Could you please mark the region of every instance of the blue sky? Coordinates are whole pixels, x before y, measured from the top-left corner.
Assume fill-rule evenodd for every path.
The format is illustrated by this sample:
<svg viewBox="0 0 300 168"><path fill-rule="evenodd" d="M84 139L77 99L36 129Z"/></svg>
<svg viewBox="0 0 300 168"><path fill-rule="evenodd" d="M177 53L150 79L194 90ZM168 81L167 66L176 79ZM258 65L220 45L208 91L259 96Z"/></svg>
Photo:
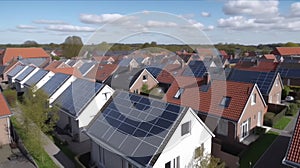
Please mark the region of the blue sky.
<svg viewBox="0 0 300 168"><path fill-rule="evenodd" d="M13 43L22 43L28 40L34 40L40 43L62 43L67 36L74 35L80 36L85 43L95 43L103 41L112 42L122 42L127 43L157 41L159 43L232 43L253 44L286 42L290 41L299 42L300 26L300 2L294 1L287 1L269 0L265 1L245 0L213 0L191 1L155 1L1 1L0 44Z"/></svg>

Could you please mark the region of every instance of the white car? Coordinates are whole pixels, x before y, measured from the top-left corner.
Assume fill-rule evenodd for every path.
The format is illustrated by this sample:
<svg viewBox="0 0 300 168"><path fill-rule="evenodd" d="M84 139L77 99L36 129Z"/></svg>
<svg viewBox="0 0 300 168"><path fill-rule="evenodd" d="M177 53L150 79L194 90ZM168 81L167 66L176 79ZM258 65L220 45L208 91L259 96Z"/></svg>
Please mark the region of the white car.
<svg viewBox="0 0 300 168"><path fill-rule="evenodd" d="M294 97L290 96L288 96L284 99L287 101L294 101Z"/></svg>

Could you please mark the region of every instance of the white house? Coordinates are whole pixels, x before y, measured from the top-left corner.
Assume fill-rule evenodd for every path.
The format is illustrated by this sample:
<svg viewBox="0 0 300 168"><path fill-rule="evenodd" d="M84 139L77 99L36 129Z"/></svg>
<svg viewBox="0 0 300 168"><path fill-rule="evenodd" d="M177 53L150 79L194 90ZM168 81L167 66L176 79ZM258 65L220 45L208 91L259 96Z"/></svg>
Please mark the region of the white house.
<svg viewBox="0 0 300 168"><path fill-rule="evenodd" d="M76 79L73 83L66 88L54 102L53 104L60 106L59 119L57 123L58 127L64 130L72 136L74 140L79 141L83 141L89 139L86 135L82 133L82 129L89 124L94 117L100 110L112 95L114 91L113 89L106 85L89 81L89 80L80 79Z"/></svg>
<svg viewBox="0 0 300 168"><path fill-rule="evenodd" d="M203 148L205 154L210 154L213 134L197 116L195 112L190 108L168 103L158 100L127 92L115 91L115 93L104 108L87 127L86 134L92 139L91 152L91 162L92 166L111 168L117 168L122 167L126 168L139 167L168 168L189 167L194 164L195 149Z"/></svg>

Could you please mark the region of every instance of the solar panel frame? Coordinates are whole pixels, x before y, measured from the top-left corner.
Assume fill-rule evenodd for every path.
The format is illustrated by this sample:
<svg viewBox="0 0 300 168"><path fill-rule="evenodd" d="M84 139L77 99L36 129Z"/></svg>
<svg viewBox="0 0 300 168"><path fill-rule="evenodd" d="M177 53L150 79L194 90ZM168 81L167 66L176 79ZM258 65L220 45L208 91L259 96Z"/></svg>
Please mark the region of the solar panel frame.
<svg viewBox="0 0 300 168"><path fill-rule="evenodd" d="M44 69L39 69L36 73L27 80L24 84L28 86L32 86L38 83L49 71L43 70Z"/></svg>
<svg viewBox="0 0 300 168"><path fill-rule="evenodd" d="M18 65L10 71L8 72L7 76L9 76L13 77L19 73L19 72L25 68L26 67L22 65Z"/></svg>
<svg viewBox="0 0 300 168"><path fill-rule="evenodd" d="M25 79L35 68L35 67L30 66L26 68L21 74L17 76L16 80L19 81L21 81Z"/></svg>
<svg viewBox="0 0 300 168"><path fill-rule="evenodd" d="M53 77L48 80L41 88L44 92L45 92L51 97L56 91L66 80L70 78L70 75L68 75L60 73L56 73Z"/></svg>

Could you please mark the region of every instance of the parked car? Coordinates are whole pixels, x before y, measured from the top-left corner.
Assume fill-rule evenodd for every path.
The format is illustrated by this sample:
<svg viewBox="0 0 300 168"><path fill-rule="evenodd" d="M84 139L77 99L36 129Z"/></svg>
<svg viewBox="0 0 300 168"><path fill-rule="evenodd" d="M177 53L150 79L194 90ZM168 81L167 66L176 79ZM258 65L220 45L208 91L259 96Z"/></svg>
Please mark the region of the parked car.
<svg viewBox="0 0 300 168"><path fill-rule="evenodd" d="M289 102L294 101L294 97L292 96L288 96L284 99Z"/></svg>

